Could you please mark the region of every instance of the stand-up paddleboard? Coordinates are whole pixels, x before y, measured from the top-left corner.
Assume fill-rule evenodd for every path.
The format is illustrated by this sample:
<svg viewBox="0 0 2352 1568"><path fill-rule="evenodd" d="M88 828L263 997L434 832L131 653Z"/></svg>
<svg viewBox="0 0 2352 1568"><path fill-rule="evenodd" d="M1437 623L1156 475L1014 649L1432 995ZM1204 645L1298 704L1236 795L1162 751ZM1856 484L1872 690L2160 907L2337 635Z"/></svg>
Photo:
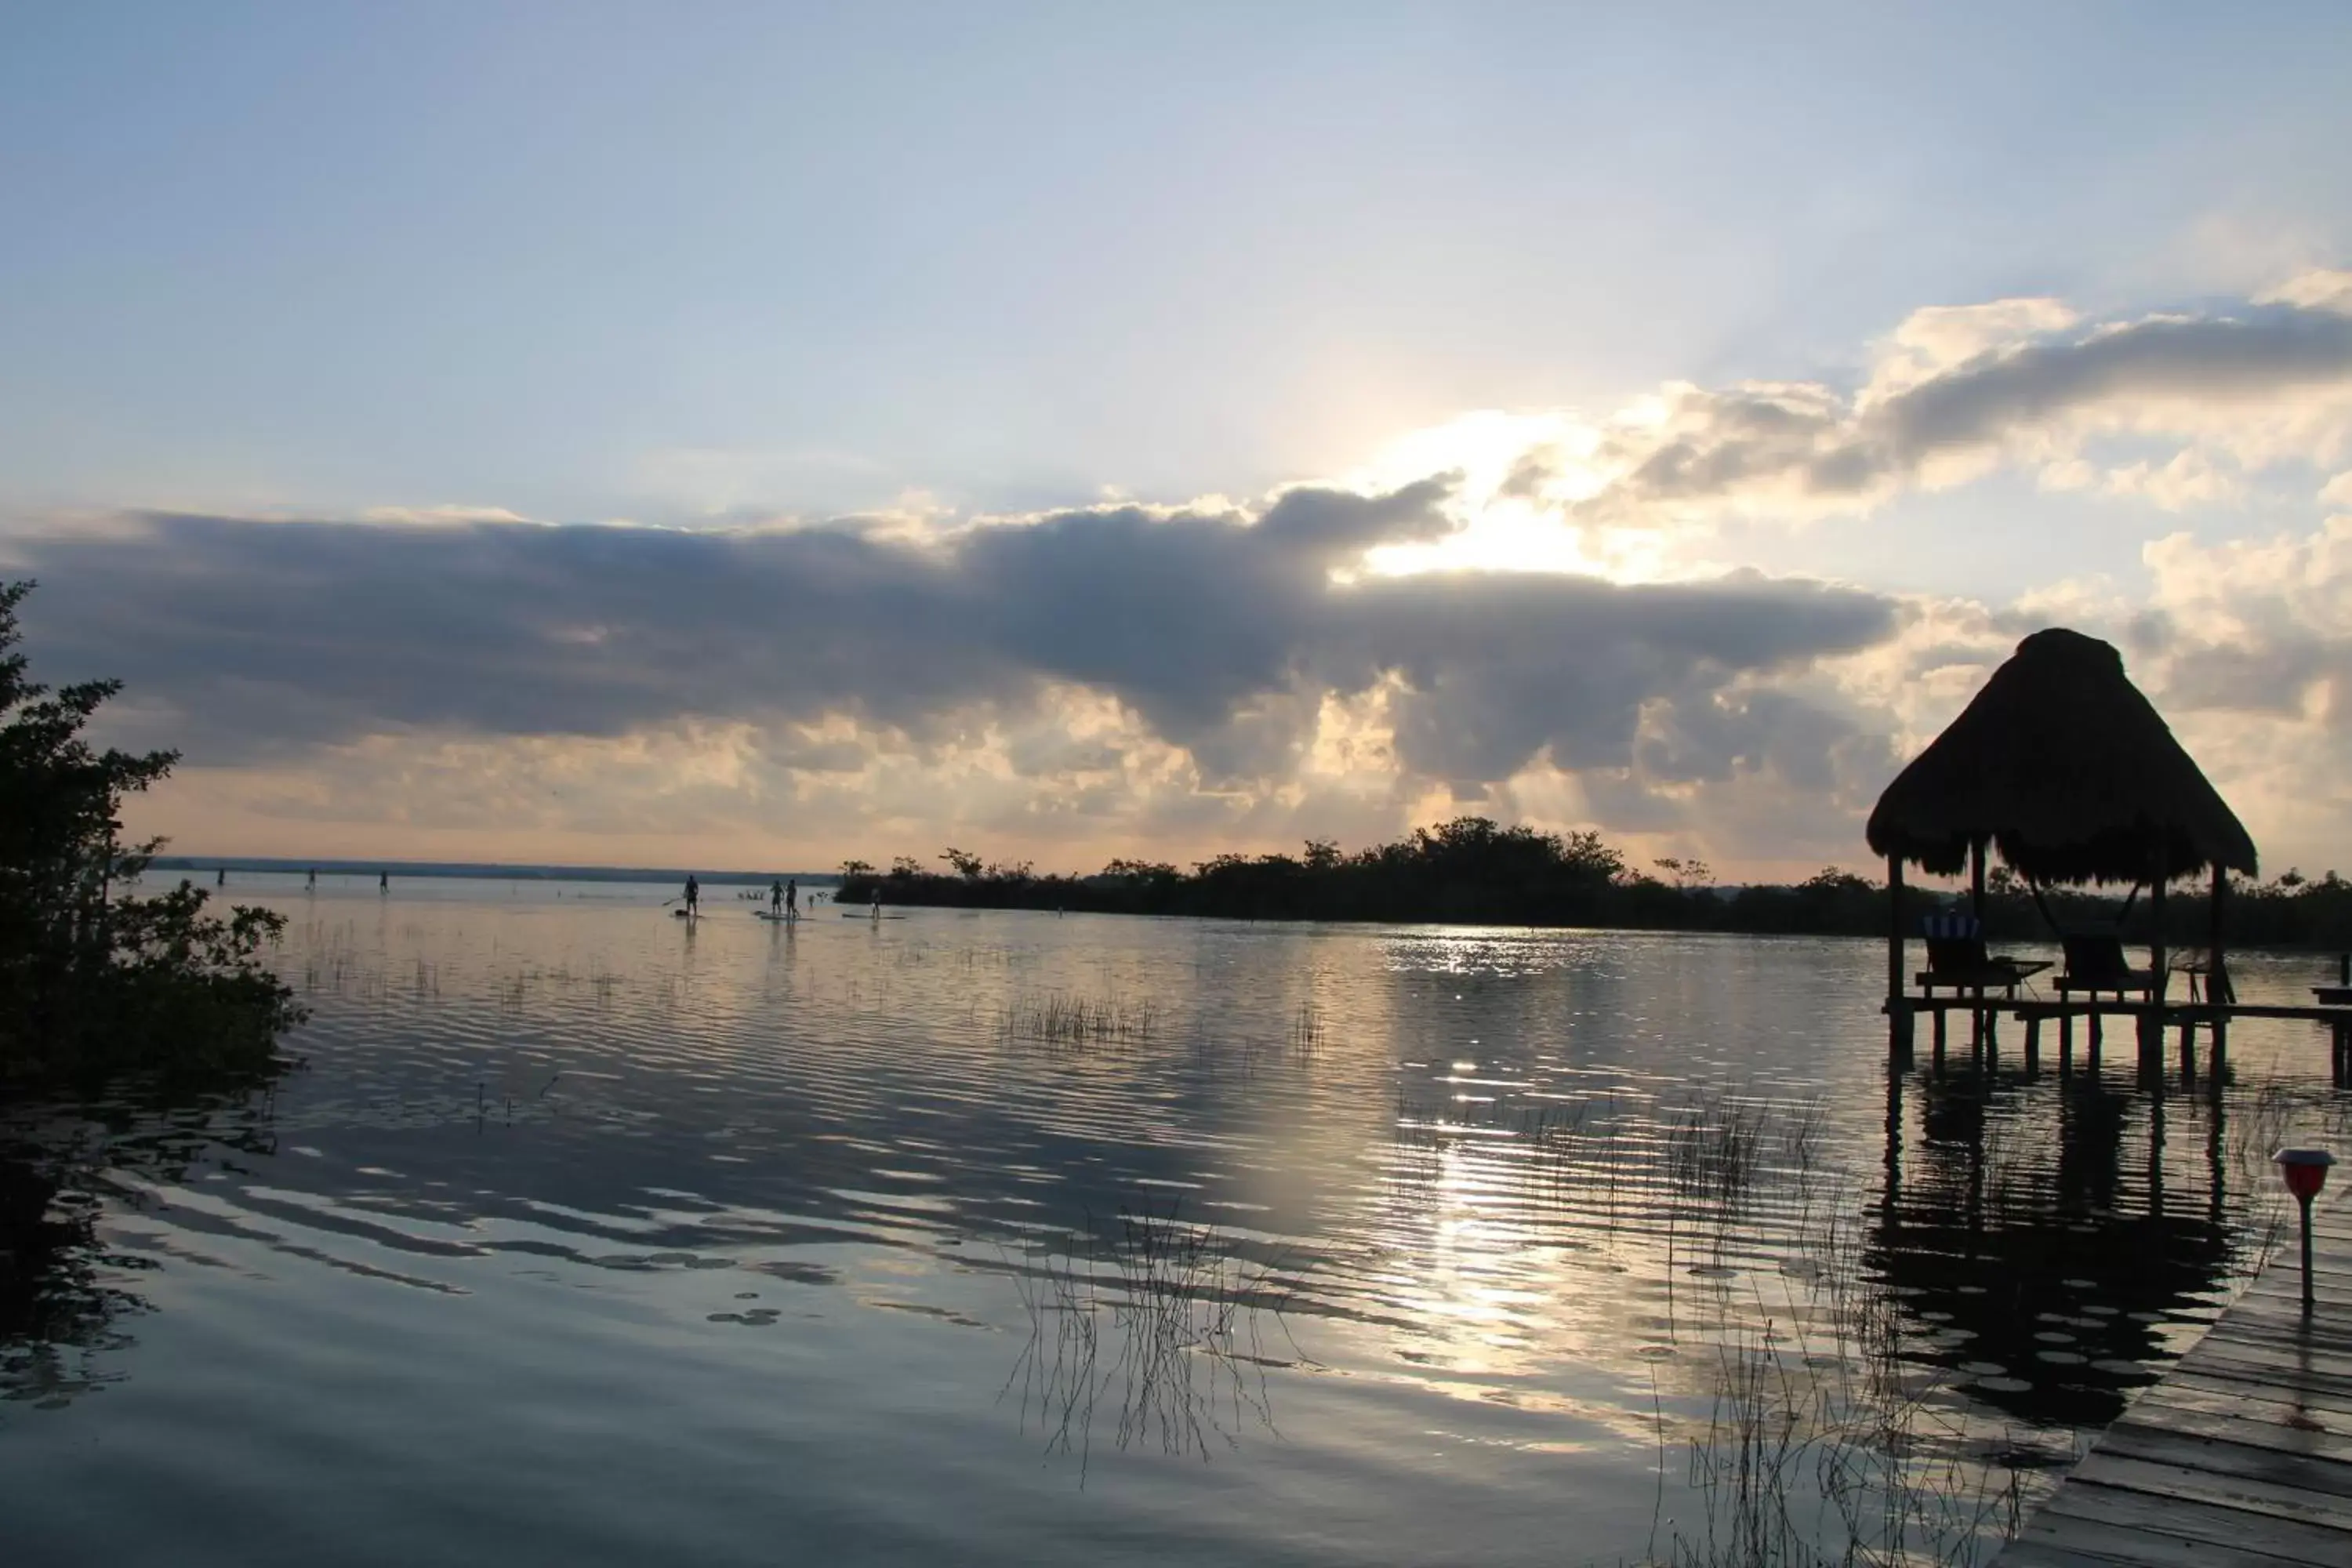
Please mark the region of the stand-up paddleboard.
<svg viewBox="0 0 2352 1568"><path fill-rule="evenodd" d="M679 909L671 911L673 918L684 920L698 919L699 911Z"/></svg>
<svg viewBox="0 0 2352 1568"><path fill-rule="evenodd" d="M800 917L795 914L780 914L766 910L757 910L754 917L761 920L784 923L795 923Z"/></svg>
<svg viewBox="0 0 2352 1568"><path fill-rule="evenodd" d="M887 914L875 915L862 912L842 911L841 918L854 920L904 920L905 916L898 914Z"/></svg>

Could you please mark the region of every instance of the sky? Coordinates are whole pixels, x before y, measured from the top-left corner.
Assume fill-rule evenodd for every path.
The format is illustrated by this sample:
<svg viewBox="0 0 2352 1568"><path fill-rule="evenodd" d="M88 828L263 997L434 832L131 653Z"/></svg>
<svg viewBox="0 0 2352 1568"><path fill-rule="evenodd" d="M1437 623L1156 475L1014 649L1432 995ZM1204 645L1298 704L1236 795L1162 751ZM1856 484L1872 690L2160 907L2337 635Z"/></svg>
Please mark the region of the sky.
<svg viewBox="0 0 2352 1568"><path fill-rule="evenodd" d="M2029 631L2062 624L2107 638L2251 828L2270 872L2352 858L2352 9L2338 5L1243 6L0 4L0 574L40 581L25 617L37 675L125 679L106 738L183 753L131 821L184 853L811 868L959 848L1055 869L1382 839L1464 812L1604 835L1634 859L1698 856L1730 880L1863 866L1869 804Z"/></svg>

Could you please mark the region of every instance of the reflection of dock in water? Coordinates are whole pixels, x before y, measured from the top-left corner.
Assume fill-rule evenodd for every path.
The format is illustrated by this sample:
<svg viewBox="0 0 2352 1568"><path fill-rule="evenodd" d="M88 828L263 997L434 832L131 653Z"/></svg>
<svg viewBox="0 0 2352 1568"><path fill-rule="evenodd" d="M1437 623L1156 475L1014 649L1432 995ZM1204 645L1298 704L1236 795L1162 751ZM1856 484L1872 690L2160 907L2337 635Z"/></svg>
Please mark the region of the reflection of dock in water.
<svg viewBox="0 0 2352 1568"><path fill-rule="evenodd" d="M2163 1379L2139 1394L1999 1560L2009 1568L2125 1563L2341 1565L2352 1562L2352 1208L2340 1202L2315 1215L2315 1317L2302 1317L2297 1248L2286 1246L2207 1334Z"/></svg>
<svg viewBox="0 0 2352 1568"><path fill-rule="evenodd" d="M2205 1183L2186 1203L2168 1187L2164 1102L2116 1091L2089 1075L2033 1090L2022 1080L1965 1071L1943 1078L1890 1074L1885 1187L1871 1218L1863 1261L1911 1321L1906 1356L1941 1367L1970 1400L2030 1424L2097 1429L2116 1418L2167 1353L2167 1328L2201 1315L2231 1272L2234 1234L2226 1215L2226 1163L2218 1106L2207 1123ZM2019 1159L2006 1143L2033 1141L2032 1125L2055 1110L2055 1163ZM2141 1117L2147 1168L2136 1184L2124 1174L2127 1134ZM1920 1142L1906 1150L1900 1140L1906 1092L1918 1095Z"/></svg>

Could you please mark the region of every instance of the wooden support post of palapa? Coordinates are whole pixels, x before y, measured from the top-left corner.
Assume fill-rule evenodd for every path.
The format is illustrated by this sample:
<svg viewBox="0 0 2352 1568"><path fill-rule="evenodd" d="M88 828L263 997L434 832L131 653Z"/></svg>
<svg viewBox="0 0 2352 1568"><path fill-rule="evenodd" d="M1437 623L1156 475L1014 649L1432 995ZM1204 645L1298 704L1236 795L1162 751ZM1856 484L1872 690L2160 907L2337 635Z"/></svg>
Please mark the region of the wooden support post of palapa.
<svg viewBox="0 0 2352 1568"><path fill-rule="evenodd" d="M1887 857L1887 884L1889 896L1886 1008L1889 1024L1890 1051L1907 1058L1913 1041L1913 1016L1908 998L1904 910L1905 901L1902 859L1899 851Z"/></svg>
<svg viewBox="0 0 2352 1568"><path fill-rule="evenodd" d="M2151 926L2150 936L2151 1002L2156 1009L2157 1026L2160 1032L2163 1007L2167 999L2168 960L2165 929L2166 910L2166 886L2168 879L2166 847L2158 843L2150 890L2149 910Z"/></svg>
<svg viewBox="0 0 2352 1568"><path fill-rule="evenodd" d="M2226 963L2225 910L2228 872L2217 858L2212 867L2209 927L2209 945L2205 988L2205 1001L2214 1004L2224 1004L2233 999L2233 987L2229 980Z"/></svg>
<svg viewBox="0 0 2352 1568"><path fill-rule="evenodd" d="M1983 921L1985 897L1985 842L1972 839L1970 845L1970 910L1980 944L1984 935ZM1983 1006L1984 989L1979 985L1971 989L1971 999L1978 1005L1971 1010L1971 1051L1980 1054L1985 1034L1986 1016Z"/></svg>

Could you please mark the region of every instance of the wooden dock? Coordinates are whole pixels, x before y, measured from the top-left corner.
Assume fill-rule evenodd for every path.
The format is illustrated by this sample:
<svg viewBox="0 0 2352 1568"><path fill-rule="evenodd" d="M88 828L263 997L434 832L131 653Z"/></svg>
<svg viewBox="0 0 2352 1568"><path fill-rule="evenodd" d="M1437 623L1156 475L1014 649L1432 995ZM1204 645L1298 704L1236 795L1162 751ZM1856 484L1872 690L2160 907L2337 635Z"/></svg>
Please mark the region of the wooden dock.
<svg viewBox="0 0 2352 1568"><path fill-rule="evenodd" d="M2001 1568L2085 1568L2123 1563L2264 1568L2352 1564L2352 1203L2319 1203L2314 1245L2317 1310L2310 1320L2301 1314L2298 1245L2291 1229L2270 1264L2168 1376L2141 1393L1997 1560Z"/></svg>
<svg viewBox="0 0 2352 1568"><path fill-rule="evenodd" d="M2044 1026L2054 1026L2061 1072L2071 1070L2076 1023L2084 1025L2089 1059L2095 1068L2104 1042L2103 1026L2111 1021L2127 1026L2144 1068L2159 1062L2168 1033L2177 1030L2184 1076L2196 1079L2195 1037L2201 1031L2211 1046L2210 1084L2218 1089L2226 1074L2228 1031L2231 1021L2257 1019L2308 1022L2327 1027L2332 1081L2339 1088L2352 1088L2352 1005L2325 1000L2317 1005L2105 999L2050 1000L2030 997L1908 994L1890 997L1882 1009L1889 1018L1889 1046L1896 1062L1907 1062L1914 1051L1914 1021L1924 1016L1930 1024L1935 1065L1940 1069L1947 1057L1948 1020L1957 1014L1969 1027L1968 1039L1958 1043L1974 1055L1998 1050L1999 1022L2013 1019L2022 1034L2023 1057L2029 1074L2040 1069ZM2337 988L2314 987L2323 996Z"/></svg>

